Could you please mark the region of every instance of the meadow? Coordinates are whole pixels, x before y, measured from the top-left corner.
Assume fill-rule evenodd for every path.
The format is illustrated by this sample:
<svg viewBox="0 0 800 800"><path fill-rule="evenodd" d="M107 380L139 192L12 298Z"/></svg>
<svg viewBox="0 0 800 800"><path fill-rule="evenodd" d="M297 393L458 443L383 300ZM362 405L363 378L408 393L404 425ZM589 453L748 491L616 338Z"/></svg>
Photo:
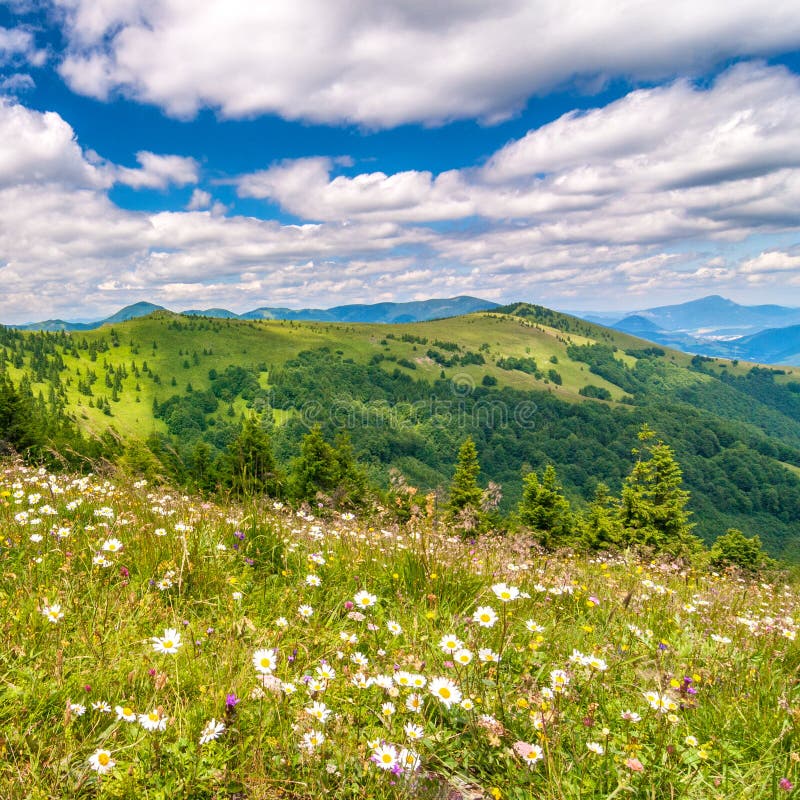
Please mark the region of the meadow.
<svg viewBox="0 0 800 800"><path fill-rule="evenodd" d="M422 497L410 522L400 528L378 507L361 517L314 508L294 510L264 498L226 505L134 480L59 474L6 461L0 474L0 798L69 798L365 798L642 798L772 798L793 796L800 777L800 705L797 586L780 574L754 577L706 572L676 563L637 559L632 553L589 556L541 553L523 536L464 538L439 522L432 497Z"/></svg>
<svg viewBox="0 0 800 800"><path fill-rule="evenodd" d="M36 333L0 328L0 408L16 408L15 413L0 413L0 438L31 459L83 469L104 458L136 474L205 492L231 486L230 457L246 420L255 417L269 438L279 471L287 475L309 429L317 423L330 443L346 429L357 461L373 489L389 491L396 473L424 492L443 489L452 475L454 455L467 436L474 438L480 455L482 479L502 486L498 510L503 517L512 514L521 498L524 473L552 464L574 509L583 510L593 501L600 481L617 493L630 469L638 429L647 423L673 447L684 473L697 534L709 545L730 527L760 537L771 556L800 562L800 385L795 368L777 369L682 354L542 307L520 304L495 311L430 322L386 325L225 320L160 313L83 332Z"/></svg>

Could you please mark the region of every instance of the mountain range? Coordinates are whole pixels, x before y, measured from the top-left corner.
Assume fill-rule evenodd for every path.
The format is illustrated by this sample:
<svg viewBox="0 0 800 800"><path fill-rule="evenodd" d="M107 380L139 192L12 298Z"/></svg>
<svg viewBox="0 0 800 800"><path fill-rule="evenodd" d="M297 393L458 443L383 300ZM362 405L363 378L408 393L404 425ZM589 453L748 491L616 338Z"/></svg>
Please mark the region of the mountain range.
<svg viewBox="0 0 800 800"><path fill-rule="evenodd" d="M771 305L744 306L717 295L680 304L651 308L631 313L616 321L594 314L585 314L584 318L659 344L695 354L771 364L800 365L800 308Z"/></svg>
<svg viewBox="0 0 800 800"><path fill-rule="evenodd" d="M194 309L178 312L185 315L229 319L257 320L261 319L361 323L394 323L417 322L459 316L477 311L490 310L499 304L469 296L458 297L394 303L362 304L343 305L327 309L293 309L278 307L262 307L240 314L221 308L214 308L202 310ZM8 326L22 330L65 331L80 331L93 330L108 324L114 324L141 317L160 311L169 311L166 307L143 301L125 307L109 317L91 322L73 322L55 319Z"/></svg>
<svg viewBox="0 0 800 800"><path fill-rule="evenodd" d="M655 343L693 354L771 364L800 366L800 308L772 305L745 306L717 295L713 295L684 303L650 308L619 316L608 312L584 312L576 316ZM411 323L458 316L499 307L495 302L469 296L409 302L343 305L327 309L309 308L261 307L239 314L223 308L193 309L180 312L185 315L229 319L256 320L281 320L360 323ZM11 326L23 330L68 331L86 331L144 316L157 311L169 311L164 306L138 301L101 320L86 322L73 322L56 319Z"/></svg>

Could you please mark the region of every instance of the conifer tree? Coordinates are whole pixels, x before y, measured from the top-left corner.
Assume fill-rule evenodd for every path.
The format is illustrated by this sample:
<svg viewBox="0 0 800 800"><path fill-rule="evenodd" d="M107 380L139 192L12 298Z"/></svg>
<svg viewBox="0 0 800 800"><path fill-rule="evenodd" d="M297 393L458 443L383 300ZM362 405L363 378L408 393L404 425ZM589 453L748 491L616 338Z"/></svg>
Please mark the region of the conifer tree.
<svg viewBox="0 0 800 800"><path fill-rule="evenodd" d="M192 466L191 477L199 489L212 489L214 484L213 473L212 452L209 444L200 438L196 443L193 449L191 458Z"/></svg>
<svg viewBox="0 0 800 800"><path fill-rule="evenodd" d="M521 523L537 533L543 546L548 547L555 547L565 544L572 536L572 516L570 506L558 481L555 469L551 464L545 468L541 481L534 470L524 477L523 496L517 510Z"/></svg>
<svg viewBox="0 0 800 800"><path fill-rule="evenodd" d="M228 475L231 486L236 492L245 494L254 493L265 493L277 496L279 489L279 479L269 437L253 415L244 420L239 434L228 448Z"/></svg>
<svg viewBox="0 0 800 800"><path fill-rule="evenodd" d="M337 464L337 481L336 500L339 505L345 504L358 505L363 501L367 490L367 476L358 464L354 454L350 437L347 431L341 431L336 437L333 447Z"/></svg>
<svg viewBox="0 0 800 800"><path fill-rule="evenodd" d="M614 501L607 485L601 482L596 485L594 497L592 501L581 519L580 528L584 545L593 550L603 550L612 549L620 544L622 536L621 527L619 521L615 516L613 506Z"/></svg>
<svg viewBox="0 0 800 800"><path fill-rule="evenodd" d="M483 493L477 481L480 470L476 446L472 438L468 437L462 444L459 450L449 494L448 509L451 517L466 529L472 529L480 526L484 520L482 509Z"/></svg>
<svg viewBox="0 0 800 800"><path fill-rule="evenodd" d="M0 382L0 441L7 443L21 452L35 444L38 438L35 431L35 424L30 404L26 400L22 392L16 390L10 380L3 378Z"/></svg>
<svg viewBox="0 0 800 800"><path fill-rule="evenodd" d="M622 527L624 544L639 545L678 555L685 555L700 549L701 543L691 532L694 525L689 522L690 513L686 508L690 495L682 486L682 472L671 448L660 440L655 440L655 433L645 424L637 436L644 446L633 450L637 460L630 474L625 480L617 507L617 517Z"/></svg>
<svg viewBox="0 0 800 800"><path fill-rule="evenodd" d="M290 493L295 500L313 500L319 492L330 496L337 487L340 471L340 466L334 448L326 442L320 426L316 425L302 440L299 456L292 461L290 480Z"/></svg>

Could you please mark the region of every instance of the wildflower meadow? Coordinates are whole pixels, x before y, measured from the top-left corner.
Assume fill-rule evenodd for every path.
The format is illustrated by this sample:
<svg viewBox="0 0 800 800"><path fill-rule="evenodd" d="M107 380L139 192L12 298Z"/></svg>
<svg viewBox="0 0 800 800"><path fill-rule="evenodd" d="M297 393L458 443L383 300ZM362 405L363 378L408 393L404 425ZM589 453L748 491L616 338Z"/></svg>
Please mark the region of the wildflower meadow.
<svg viewBox="0 0 800 800"><path fill-rule="evenodd" d="M262 499L226 506L132 480L66 476L7 462L0 473L0 798L61 798L449 798L559 798L791 798L800 779L800 703L797 587L780 574L756 577L705 571L677 562L644 561L629 553L604 556L544 555L522 536L470 537L449 530L432 509L400 528L377 510L363 518L311 508L296 510Z"/></svg>

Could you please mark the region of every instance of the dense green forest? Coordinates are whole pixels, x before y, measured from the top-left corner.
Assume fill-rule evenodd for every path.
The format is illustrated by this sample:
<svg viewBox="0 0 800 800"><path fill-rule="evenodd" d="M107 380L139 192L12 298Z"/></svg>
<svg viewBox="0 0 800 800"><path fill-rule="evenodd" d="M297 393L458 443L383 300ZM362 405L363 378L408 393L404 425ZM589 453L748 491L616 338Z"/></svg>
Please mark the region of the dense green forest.
<svg viewBox="0 0 800 800"><path fill-rule="evenodd" d="M709 543L732 527L760 537L771 554L800 559L800 382L786 371L677 354L541 307L517 305L493 312L434 323L390 326L349 326L192 320L163 314L86 334L24 333L0 328L0 440L29 456L79 465L103 457L133 471L207 491L255 489L298 501L314 499L318 490L333 502L358 502L369 485L401 506L391 487L414 486L422 493L438 489L445 508L457 451L468 438L475 443L482 491L493 486L493 525L518 514L533 474L543 478L549 465L568 506L583 513L597 512L598 496L620 497L633 467L641 427L648 424L670 447L682 469L694 534Z"/></svg>

